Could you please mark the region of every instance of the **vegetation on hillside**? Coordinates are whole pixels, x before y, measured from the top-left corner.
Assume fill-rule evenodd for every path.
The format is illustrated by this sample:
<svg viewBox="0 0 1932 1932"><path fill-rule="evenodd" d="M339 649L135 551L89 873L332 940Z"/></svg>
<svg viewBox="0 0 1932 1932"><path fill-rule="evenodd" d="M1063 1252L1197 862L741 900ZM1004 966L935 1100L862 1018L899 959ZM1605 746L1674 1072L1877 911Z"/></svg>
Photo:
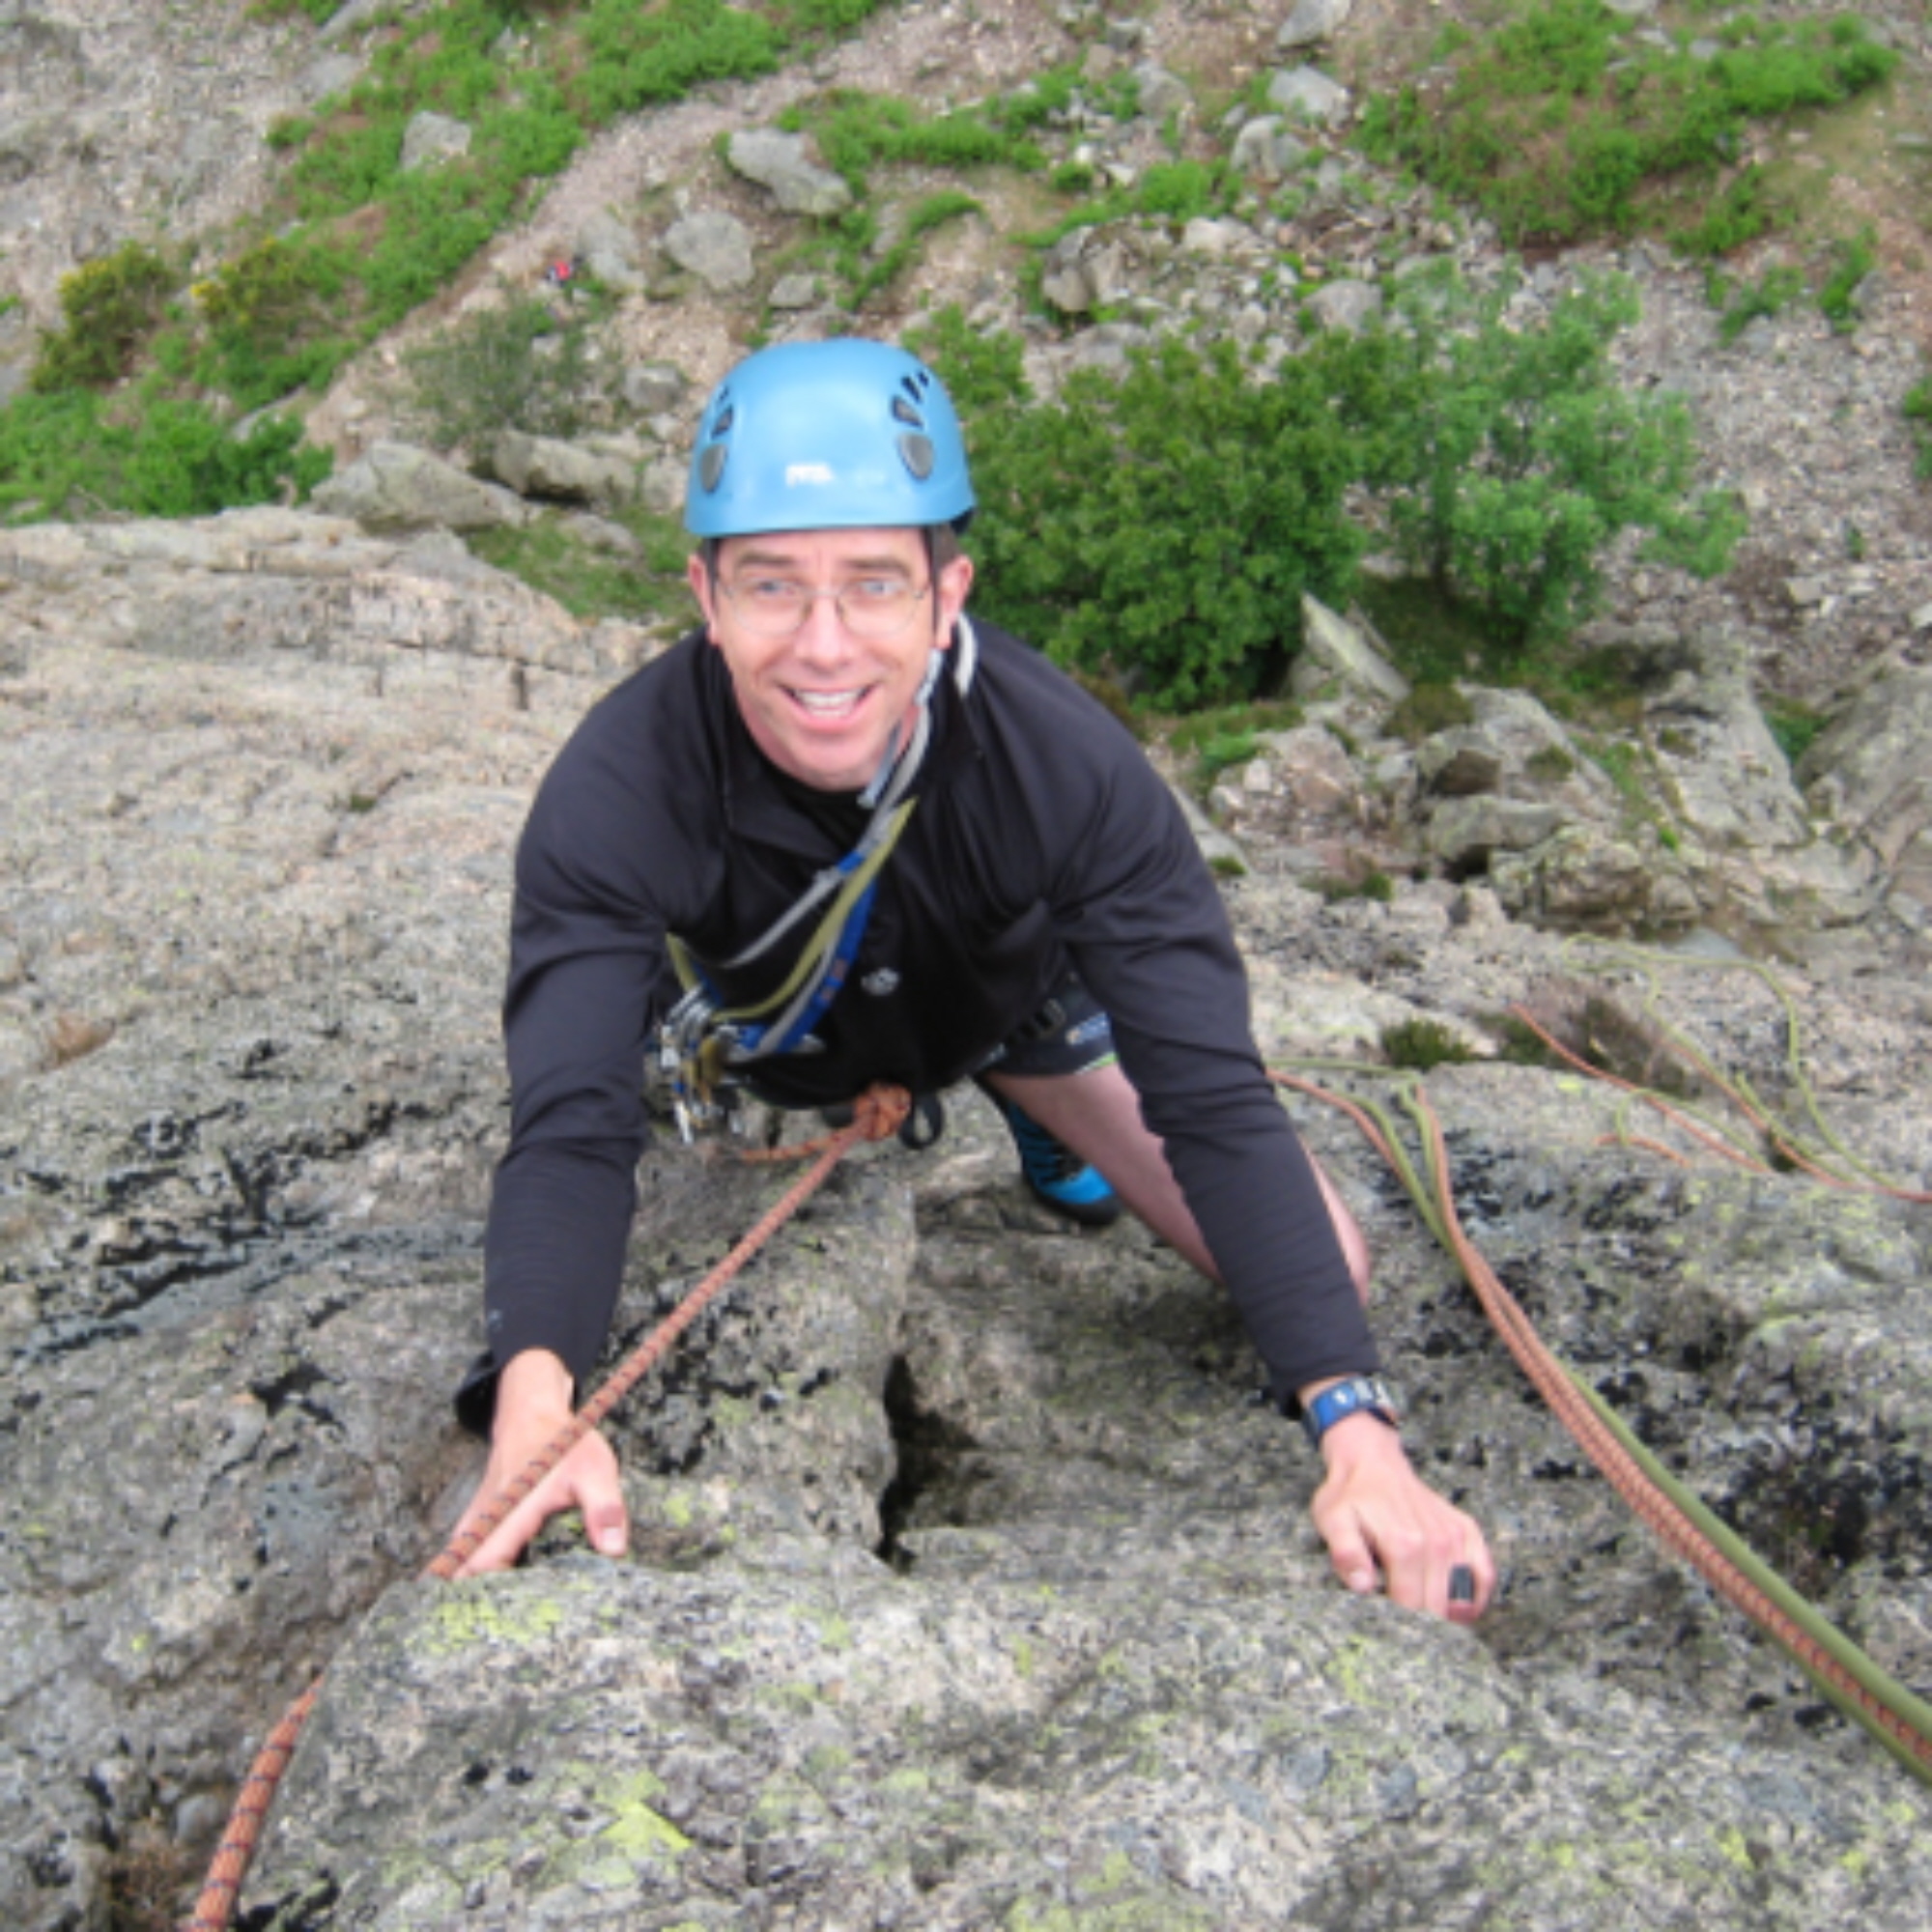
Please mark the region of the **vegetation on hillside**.
<svg viewBox="0 0 1932 1932"><path fill-rule="evenodd" d="M1879 84L1899 61L1854 14L1783 21L1742 11L1668 37L1664 44L1600 0L1530 0L1504 8L1491 32L1447 28L1438 45L1443 71L1369 104L1361 136L1368 153L1411 166L1444 190L1486 211L1511 245L1659 226L1692 252L1719 254L1766 232L1776 219L1760 166L1744 159L1749 123L1837 104Z"/></svg>
<svg viewBox="0 0 1932 1932"><path fill-rule="evenodd" d="M1133 355L1126 375L1077 370L1051 400L1036 397L1024 377L1017 336L977 334L952 310L923 344L963 411L980 504L971 541L983 566L982 607L1066 664L1114 677L1165 710L1225 703L1272 689L1299 642L1300 596L1343 602L1371 537L1381 537L1473 618L1491 652L1514 667L1558 640L1593 605L1602 554L1622 529L1645 528L1655 551L1706 576L1723 568L1743 523L1729 499L1692 499L1695 444L1682 399L1624 392L1609 370L1608 346L1637 313L1630 285L1606 279L1583 285L1530 325L1512 313L1512 282L1480 293L1446 275L1410 284L1392 327L1322 333L1269 372L1226 342L1201 350L1174 337Z"/></svg>
<svg viewBox="0 0 1932 1932"><path fill-rule="evenodd" d="M1400 287L1385 281L1400 325L1357 338L1320 334L1279 368L1231 346L1175 339L1137 356L1123 381L1085 374L1049 401L1025 390L1014 339L942 323L936 352L967 399L988 506L976 537L1014 618L1072 664L1110 666L1164 703L1200 703L1266 688L1293 648L1298 591L1343 595L1365 544L1396 549L1491 652L1526 666L1588 607L1605 545L1631 526L1693 568L1719 568L1736 529L1728 507L1689 498L1694 451L1681 404L1621 394L1604 354L1631 299L1602 285L1564 300L1542 327L1520 330L1506 313L1511 292ZM304 494L327 468L295 419L350 357L449 285L601 128L708 82L765 74L863 23L882 0L448 0L384 19L356 81L270 134L285 161L270 205L219 246L129 242L69 276L26 394L0 411L0 517L190 512ZM1416 83L1367 105L1362 146L1492 216L1508 239L1567 239L1642 227L1721 252L1781 213L1748 154L1753 124L1848 100L1883 83L1897 59L1853 16L1774 20L1686 0L1667 38L1593 0L1491 0L1481 34L1447 30ZM941 106L844 89L809 99L784 114L854 190L844 213L793 222L794 239L769 267L812 266L855 315L899 287L933 231L983 209L1003 177L1035 225L1002 240L1022 268L1071 227L1119 222L1178 231L1198 213L1293 216L1310 182L1243 180L1231 165L1225 115L1262 110L1266 75L1242 90L1199 86L1200 115L1168 118L1159 161L1113 175L1083 156L1092 129L1140 111L1131 72L1097 79L1068 63L989 99ZM567 311L520 295L411 364L418 430L442 448L479 450L501 423L566 435L614 420L613 368L594 354L606 308L594 292ZM1742 282L1712 270L1725 339L1805 293L1847 328L1874 248L1866 232ZM507 548L504 560L591 608L645 609L654 595L544 539ZM403 168L405 130L426 109L464 125L469 147L429 166ZM256 0L258 11L331 17L338 0ZM1261 278L1273 291L1304 266L1287 257ZM647 579L664 533L640 520ZM1916 430L1932 409L1916 390L1905 405Z"/></svg>

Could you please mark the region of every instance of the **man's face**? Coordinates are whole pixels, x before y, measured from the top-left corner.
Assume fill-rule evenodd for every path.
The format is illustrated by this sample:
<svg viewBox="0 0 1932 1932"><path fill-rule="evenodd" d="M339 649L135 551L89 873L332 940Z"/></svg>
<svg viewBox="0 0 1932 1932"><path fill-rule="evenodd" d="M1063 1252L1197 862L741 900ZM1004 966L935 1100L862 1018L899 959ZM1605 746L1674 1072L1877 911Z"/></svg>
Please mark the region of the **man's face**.
<svg viewBox="0 0 1932 1932"><path fill-rule="evenodd" d="M756 745L780 768L808 784L829 791L862 790L875 776L895 726L907 718L933 648L945 648L972 582L971 560L955 557L931 583L924 536L914 528L770 533L725 540L719 548L715 583L700 555L691 558L688 577L706 616L710 639L724 656L741 714ZM795 592L838 591L853 611L865 600L889 607L904 592L912 595L904 626L888 636L855 636L831 595L814 598L792 635L769 635L772 616Z"/></svg>

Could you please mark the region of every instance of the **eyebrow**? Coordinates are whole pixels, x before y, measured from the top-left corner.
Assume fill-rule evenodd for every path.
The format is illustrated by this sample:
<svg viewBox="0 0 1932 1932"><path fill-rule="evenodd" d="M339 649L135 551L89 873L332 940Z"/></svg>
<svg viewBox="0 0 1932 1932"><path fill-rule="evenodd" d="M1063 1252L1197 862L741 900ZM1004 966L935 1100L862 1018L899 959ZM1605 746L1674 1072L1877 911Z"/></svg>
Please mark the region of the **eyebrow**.
<svg viewBox="0 0 1932 1932"><path fill-rule="evenodd" d="M745 568L771 570L781 569L795 571L801 568L803 562L796 554L781 551L764 551L754 549L738 554L730 562L734 574ZM845 559L838 568L847 575L893 572L908 575L916 574L916 567L905 559L895 554Z"/></svg>

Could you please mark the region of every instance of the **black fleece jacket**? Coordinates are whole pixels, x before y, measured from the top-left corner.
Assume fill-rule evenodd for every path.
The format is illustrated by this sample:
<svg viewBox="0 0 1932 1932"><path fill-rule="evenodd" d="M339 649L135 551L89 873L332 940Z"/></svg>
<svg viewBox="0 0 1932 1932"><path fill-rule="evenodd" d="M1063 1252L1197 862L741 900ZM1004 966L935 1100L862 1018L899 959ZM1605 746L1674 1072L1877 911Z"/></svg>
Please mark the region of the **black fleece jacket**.
<svg viewBox="0 0 1932 1932"><path fill-rule="evenodd" d="M974 624L934 696L935 728L910 822L881 874L875 907L848 980L816 1029L827 1051L759 1064L759 1086L805 1106L848 1099L880 1079L930 1094L963 1078L1033 1014L1070 966L1111 1015L1117 1049L1280 1396L1321 1376L1373 1371L1378 1357L1307 1157L1265 1077L1250 1033L1246 982L1217 891L1177 805L1121 724L1036 652L989 624ZM728 959L791 906L817 871L851 848L839 800L806 806L745 731L721 655L696 632L609 694L586 717L544 779L519 848L505 1026L514 1104L510 1145L497 1176L486 1246L489 1360L470 1376L458 1407L473 1425L487 1419L496 1365L533 1346L555 1350L584 1388L611 1319L647 1129L640 1074L653 1029L675 991L665 937L674 931L705 961ZM733 1001L768 991L791 962L783 947L776 965L724 984Z"/></svg>

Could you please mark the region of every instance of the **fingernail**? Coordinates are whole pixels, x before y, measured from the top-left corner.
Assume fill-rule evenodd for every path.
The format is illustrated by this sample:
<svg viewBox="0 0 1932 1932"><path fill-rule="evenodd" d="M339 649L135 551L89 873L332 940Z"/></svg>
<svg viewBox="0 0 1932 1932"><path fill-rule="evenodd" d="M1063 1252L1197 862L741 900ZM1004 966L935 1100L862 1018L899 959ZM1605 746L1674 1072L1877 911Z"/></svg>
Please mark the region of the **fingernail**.
<svg viewBox="0 0 1932 1932"><path fill-rule="evenodd" d="M1448 1601L1452 1604L1472 1604L1477 1594L1472 1567L1466 1565L1456 1565L1450 1571L1448 1586Z"/></svg>

